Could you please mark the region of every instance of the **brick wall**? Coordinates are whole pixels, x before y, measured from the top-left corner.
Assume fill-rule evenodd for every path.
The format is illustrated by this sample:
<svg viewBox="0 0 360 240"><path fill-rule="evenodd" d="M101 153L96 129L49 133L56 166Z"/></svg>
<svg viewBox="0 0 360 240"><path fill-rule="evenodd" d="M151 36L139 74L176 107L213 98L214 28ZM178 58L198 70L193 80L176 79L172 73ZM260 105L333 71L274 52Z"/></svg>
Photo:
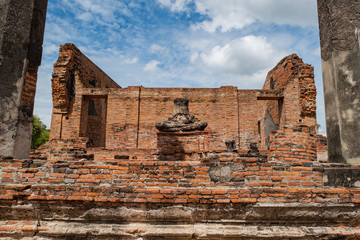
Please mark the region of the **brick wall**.
<svg viewBox="0 0 360 240"><path fill-rule="evenodd" d="M75 139L80 136L89 138L90 142L95 142L94 146L100 146L109 149L156 149L158 142L155 123L165 121L174 111L173 100L178 97L188 98L190 102L189 106L190 112L202 121L208 121L207 131L210 135L209 150L225 150L224 139L235 139L238 150L247 150L250 143L259 143L262 150L269 146L269 136L272 131L287 126L295 126L301 123L313 127L316 122L314 113L316 92L313 79L313 68L303 63L295 54L284 58L269 74L262 90L239 90L235 87L229 86L210 89L178 88L149 88L141 87L115 88L109 89L105 87L116 87L117 85L83 55L74 45L66 44L61 47L58 61L55 65L53 77L53 95L54 107L51 134L51 139ZM95 110L99 112L102 117L89 116L89 101ZM101 134L92 134L91 125L101 128ZM267 97L258 98L265 92L269 90ZM99 98L106 99L106 103L99 104ZM76 91L71 93L72 85Z"/></svg>
<svg viewBox="0 0 360 240"><path fill-rule="evenodd" d="M360 210L360 190L355 187L329 187L324 185L324 172L328 165L316 161L315 137L308 126L279 129L270 138L270 150L267 154L256 152L242 153L209 151L207 147L211 139L209 132L177 133L158 133L158 151L131 150L123 152L92 148L87 148L88 138L83 138L76 140L50 140L32 155L32 159L26 160L2 159L0 171L0 201L2 205L0 209L0 236L24 237L38 235L46 239L72 237L101 238L116 239L121 236L127 240L148 234L150 239L164 238L171 239L184 239L183 233L174 233L181 223L181 229L197 229L186 238L201 239L214 233L217 239L248 236L262 239L270 237L276 238L315 239L327 238L356 239L359 221L357 217ZM209 226L209 222L213 222L216 229L229 229L224 232L215 233L209 229L198 229L197 224ZM266 233L257 231L259 225L269 226ZM237 228L239 221L248 228L246 232ZM163 229L154 233L149 229ZM360 166L342 166L354 169ZM282 229L276 228L278 223ZM154 225L155 221L161 225ZM95 229L102 229L98 233ZM78 223L72 227L73 222Z"/></svg>
<svg viewBox="0 0 360 240"><path fill-rule="evenodd" d="M33 109L35 94L36 90L37 76L37 66L36 68L28 67L27 71L25 75L25 80L22 93L21 99L22 105L26 106L31 109Z"/></svg>
<svg viewBox="0 0 360 240"><path fill-rule="evenodd" d="M59 58L54 68L53 79L53 96L54 106L51 130L51 139L76 139L80 137L89 137L90 146L116 150L125 149L157 149L159 139L155 126L156 122L166 121L168 117L172 115L174 110L173 100L178 97L184 97L189 99L189 111L202 121L207 121L209 126L205 129L209 135L208 150L221 151L225 149L224 139L235 139L238 151L247 151L250 143L258 143L262 150L269 148L270 136L274 130L294 127L300 125L308 125L313 131L316 123L315 114L316 110L315 103L316 92L313 76L313 67L303 63L301 59L295 55L291 55L283 59L268 75L262 90L241 90L231 86L204 89L186 88L160 88L130 87L122 89L99 69L72 44L65 44L60 49Z"/></svg>
<svg viewBox="0 0 360 240"><path fill-rule="evenodd" d="M5 160L1 161L0 194L0 199L15 199L22 196L29 200L51 200L105 202L123 202L142 203L147 202L162 203L234 203L278 202L349 203L360 203L359 190L343 188L324 188L322 178L323 166L315 164L306 164L306 161L279 162L262 155L254 156L225 153L210 155L198 161L171 161L143 159L109 159L101 161L90 160L79 156L70 160L65 158L56 161L32 160ZM231 169L225 174L217 174L218 170L226 173L226 169Z"/></svg>
<svg viewBox="0 0 360 240"><path fill-rule="evenodd" d="M80 93L83 88L93 89L100 88L120 88L118 84L114 81L84 55L80 51L74 44L65 44L60 46L59 57L57 61L54 65L54 69L52 77L52 87L53 109L50 136L51 139L73 139L80 136L81 114L81 107L83 103L83 97Z"/></svg>
<svg viewBox="0 0 360 240"><path fill-rule="evenodd" d="M315 92L312 67L303 63L295 54L285 58L270 72L262 90L241 90L231 86L210 89L129 87L122 89L85 57L75 46L67 44L61 47L58 61L55 65L53 79L53 95L54 105L50 140L33 153L31 159L17 160L0 158L0 237L20 238L27 237L38 237L44 239L214 239L359 239L360 192L355 178L346 183L346 187L333 187L334 177L329 175L335 166L344 172L358 170L359 166L328 163L319 156L327 153L326 138L315 134ZM199 120L208 122L208 127L203 131L183 133L170 133L158 132L154 126L155 122L165 121L174 111L173 100L178 97L189 98L189 109ZM237 150L230 152L225 150L225 139L235 139ZM261 151L249 150L249 143L258 143ZM29 90L35 77L29 74Z"/></svg>
<svg viewBox="0 0 360 240"><path fill-rule="evenodd" d="M316 133L316 89L314 79L314 70L312 66L303 63L301 58L300 58L295 54L283 58L275 68L268 73L263 89L270 89L283 93L283 99L279 100L269 100L265 101L262 111L261 122L262 126L269 126L268 128L264 127L261 142L263 147L265 142L268 147L268 140L272 131L286 127L290 128L299 125L306 125L310 127L312 132ZM272 121L274 123L269 125L268 121Z"/></svg>
<svg viewBox="0 0 360 240"><path fill-rule="evenodd" d="M174 112L174 99L178 97L185 97L189 99L189 112L202 121L207 121L209 126L205 129L212 135L212 140L209 147L211 149L225 149L224 142L226 138L231 138L236 140L242 148L247 148L248 139L257 139L256 117L251 118L250 113L253 112L252 116L257 115L255 110L257 105L256 98L256 91L241 91L234 87L223 87L216 89L157 88L129 87L110 94L108 98L107 141L106 147L110 149L123 148L155 149L157 145L157 129L154 127L156 122L166 121ZM238 105L238 99L246 99L243 105ZM252 102L247 100L248 94L253 98ZM242 114L245 110L250 114ZM252 131L256 132L248 133Z"/></svg>
<svg viewBox="0 0 360 240"><path fill-rule="evenodd" d="M270 137L270 157L279 162L287 161L292 162L313 162L317 160L316 147L316 139L314 135L311 131L310 127L304 125L291 128L286 128L279 130L275 131Z"/></svg>

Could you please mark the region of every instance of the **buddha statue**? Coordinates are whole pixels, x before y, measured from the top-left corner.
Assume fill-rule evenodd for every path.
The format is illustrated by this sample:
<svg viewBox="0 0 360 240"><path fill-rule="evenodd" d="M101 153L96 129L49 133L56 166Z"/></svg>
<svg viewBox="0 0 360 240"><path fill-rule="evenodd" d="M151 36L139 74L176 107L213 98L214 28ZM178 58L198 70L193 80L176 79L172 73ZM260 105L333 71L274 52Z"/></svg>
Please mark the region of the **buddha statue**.
<svg viewBox="0 0 360 240"><path fill-rule="evenodd" d="M174 101L174 113L167 121L163 122L157 122L155 125L158 130L164 132L183 132L196 131L200 131L204 130L207 126L207 122L200 121L193 115L189 113L188 108L189 101L185 98L176 98Z"/></svg>

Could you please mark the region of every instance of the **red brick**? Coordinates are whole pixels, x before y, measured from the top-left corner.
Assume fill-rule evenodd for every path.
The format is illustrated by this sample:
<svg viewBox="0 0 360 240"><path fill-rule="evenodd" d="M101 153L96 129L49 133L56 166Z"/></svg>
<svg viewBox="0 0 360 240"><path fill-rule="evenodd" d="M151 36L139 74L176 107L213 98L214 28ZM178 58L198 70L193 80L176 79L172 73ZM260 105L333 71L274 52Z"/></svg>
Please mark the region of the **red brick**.
<svg viewBox="0 0 360 240"><path fill-rule="evenodd" d="M210 194L213 192L211 190L207 189L199 189L199 193L202 195Z"/></svg>
<svg viewBox="0 0 360 240"><path fill-rule="evenodd" d="M231 202L236 203L256 203L257 201L257 199L255 198L243 198L239 199L231 199Z"/></svg>
<svg viewBox="0 0 360 240"><path fill-rule="evenodd" d="M0 200L10 200L14 199L14 196L4 196L0 195Z"/></svg>
<svg viewBox="0 0 360 240"><path fill-rule="evenodd" d="M100 180L86 179L77 179L76 182L81 183L100 183Z"/></svg>
<svg viewBox="0 0 360 240"><path fill-rule="evenodd" d="M218 188L220 189L212 189L212 194L222 194L220 195L225 194L227 193L227 190L225 189Z"/></svg>
<svg viewBox="0 0 360 240"><path fill-rule="evenodd" d="M148 188L147 190L146 188L146 193L159 193L160 192L160 188Z"/></svg>
<svg viewBox="0 0 360 240"><path fill-rule="evenodd" d="M163 194L154 194L150 197L157 199L157 198L161 199L165 197L164 196Z"/></svg>

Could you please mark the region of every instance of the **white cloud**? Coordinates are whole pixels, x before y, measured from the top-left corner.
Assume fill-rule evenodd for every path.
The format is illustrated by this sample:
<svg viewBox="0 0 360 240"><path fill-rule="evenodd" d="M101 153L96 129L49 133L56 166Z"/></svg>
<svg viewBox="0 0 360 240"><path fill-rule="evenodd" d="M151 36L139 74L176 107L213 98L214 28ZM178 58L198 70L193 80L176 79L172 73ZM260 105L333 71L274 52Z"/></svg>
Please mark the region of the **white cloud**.
<svg viewBox="0 0 360 240"><path fill-rule="evenodd" d="M193 26L194 29L203 29L209 32L215 32L218 28L223 32L229 31L233 29L240 29L247 25L251 24L254 20L248 13L243 1L231 0L219 1L203 0L199 0L195 2L196 4L196 9L199 13L210 16L211 20L202 22Z"/></svg>
<svg viewBox="0 0 360 240"><path fill-rule="evenodd" d="M46 42L45 41L43 52L44 55L56 54L59 50L59 46L58 45Z"/></svg>
<svg viewBox="0 0 360 240"><path fill-rule="evenodd" d="M74 35L78 33L75 27L70 25L67 21L61 21L60 18L56 18L53 22L48 21L46 27L46 41L57 42L59 42L64 43L70 39L72 39L70 32ZM54 22L58 20L61 23L56 23Z"/></svg>
<svg viewBox="0 0 360 240"><path fill-rule="evenodd" d="M187 10L186 9L186 5L191 1L189 0L158 0L158 2L162 5L171 9L171 11L175 12L179 12Z"/></svg>
<svg viewBox="0 0 360 240"><path fill-rule="evenodd" d="M151 72L155 72L155 71L159 70L158 66L160 63L159 61L155 60L151 60L150 62L145 65L144 70L145 71Z"/></svg>
<svg viewBox="0 0 360 240"><path fill-rule="evenodd" d="M190 58L190 62L193 63L195 63L197 59L198 61L199 57L199 53L198 52L194 52L191 56Z"/></svg>
<svg viewBox="0 0 360 240"><path fill-rule="evenodd" d="M129 58L122 61L122 64L134 64L138 62L138 58L136 57L132 58Z"/></svg>
<svg viewBox="0 0 360 240"><path fill-rule="evenodd" d="M251 75L257 73L273 66L285 55L285 52L274 48L271 44L267 42L265 37L259 37L251 35L239 38L238 38L223 46L216 46L208 53L202 53L200 56L204 63L211 69L224 73L229 73L243 75Z"/></svg>
<svg viewBox="0 0 360 240"><path fill-rule="evenodd" d="M115 0L64 0L64 4L72 11L75 13L76 18L86 22L94 21L100 25L109 24L117 19L119 15L128 15L128 8L121 1Z"/></svg>
<svg viewBox="0 0 360 240"><path fill-rule="evenodd" d="M77 16L77 18L83 21L91 21L91 20L93 17L91 13L89 12L85 12Z"/></svg>
<svg viewBox="0 0 360 240"><path fill-rule="evenodd" d="M209 32L214 32L219 29L222 32L226 32L243 28L257 21L260 21L267 24L272 23L283 25L286 24L304 26L315 26L317 23L316 0L310 0L295 1L287 0L190 0L158 0L162 5L168 7L172 11L176 12L189 10L187 8L189 2L193 2L196 7L195 11L204 15L206 15L211 19L192 25L193 29L202 29Z"/></svg>
<svg viewBox="0 0 360 240"><path fill-rule="evenodd" d="M165 54L169 51L168 50L166 47L158 45L159 44L152 44L150 48L150 52L152 53L156 53Z"/></svg>
<svg viewBox="0 0 360 240"><path fill-rule="evenodd" d="M247 8L250 12L256 19L260 20L265 23L270 22L278 24L286 24L304 26L316 26L318 21L317 14L317 2L314 0L303 0L299 1L279 0L246 0Z"/></svg>

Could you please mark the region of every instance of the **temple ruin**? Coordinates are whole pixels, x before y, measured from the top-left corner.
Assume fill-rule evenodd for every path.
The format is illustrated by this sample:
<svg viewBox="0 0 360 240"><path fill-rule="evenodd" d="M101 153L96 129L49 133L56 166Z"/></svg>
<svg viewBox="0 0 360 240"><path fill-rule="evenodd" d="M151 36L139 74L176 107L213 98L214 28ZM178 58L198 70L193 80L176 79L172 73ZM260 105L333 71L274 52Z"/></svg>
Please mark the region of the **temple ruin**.
<svg viewBox="0 0 360 240"><path fill-rule="evenodd" d="M121 87L89 59L73 44L62 44L52 76L53 107L50 140L28 157L13 157L15 146L12 139L4 151L0 149L0 239L129 239L144 240L169 239L360 239L360 182L356 148L358 141L356 137L358 124L348 121L338 105L352 105L356 121L356 96L343 94L350 89L345 74L357 77L357 36L349 34L359 25L355 20L346 29L340 20L340 34L329 22L334 18L351 15L355 19L358 2L318 0L323 53L324 77L328 118L329 160L326 137L316 134L316 92L313 67L305 63L295 54L285 57L267 75L262 89L246 90L231 86L216 88L148 88L140 86ZM348 31L350 38L344 39L329 36L341 36L341 31ZM356 93L357 79L353 78L351 91ZM32 76L36 82L36 70ZM344 70L347 65L351 71Z"/></svg>
<svg viewBox="0 0 360 240"><path fill-rule="evenodd" d="M234 139L239 150L247 151L250 143L257 143L262 150L268 150L271 133L276 130L290 129L302 125L309 126L312 134L316 135L316 91L314 81L313 67L303 63L298 56L292 55L285 58L270 72L261 90L242 90L232 86L226 86L218 88L150 88L135 86L122 88L86 57L72 44L66 44L61 46L58 60L55 64L52 81L53 95L53 110L50 137L51 141L61 140L68 141L76 141L80 138L87 139L87 146L93 148L128 152L140 150L151 152L156 151L159 145L159 136L164 132L179 132L183 135L191 129L185 130L191 126L206 139L203 150L220 152L225 149L225 139ZM193 124L196 115L198 126L181 124L177 112L182 112L180 117Z"/></svg>

